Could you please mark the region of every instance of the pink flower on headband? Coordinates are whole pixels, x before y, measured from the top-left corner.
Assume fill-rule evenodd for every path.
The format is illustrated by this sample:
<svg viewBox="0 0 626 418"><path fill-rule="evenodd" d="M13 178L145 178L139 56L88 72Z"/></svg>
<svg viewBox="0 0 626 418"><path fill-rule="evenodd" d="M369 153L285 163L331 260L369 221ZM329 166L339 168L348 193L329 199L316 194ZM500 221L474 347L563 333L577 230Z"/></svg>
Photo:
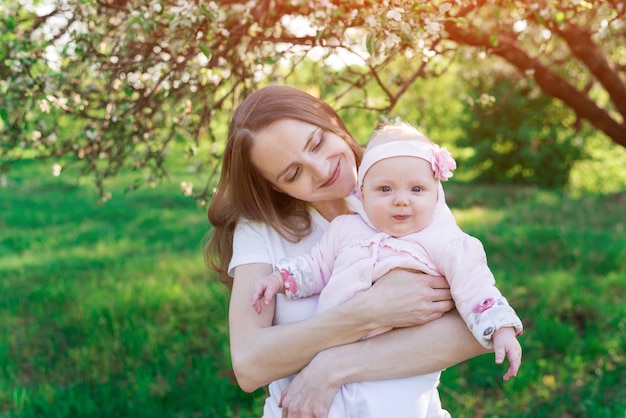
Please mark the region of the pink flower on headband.
<svg viewBox="0 0 626 418"><path fill-rule="evenodd" d="M433 147L431 159L431 165L434 172L435 178L439 180L447 180L453 176L452 170L456 169L456 163L449 151L445 148L440 147L433 143Z"/></svg>

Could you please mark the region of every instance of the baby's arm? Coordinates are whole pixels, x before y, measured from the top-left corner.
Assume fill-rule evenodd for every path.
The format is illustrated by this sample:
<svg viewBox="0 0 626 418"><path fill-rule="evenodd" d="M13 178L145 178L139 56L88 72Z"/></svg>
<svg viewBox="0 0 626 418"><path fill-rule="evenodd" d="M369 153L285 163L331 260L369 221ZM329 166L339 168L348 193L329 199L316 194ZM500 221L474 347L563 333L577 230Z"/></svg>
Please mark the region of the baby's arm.
<svg viewBox="0 0 626 418"><path fill-rule="evenodd" d="M516 337L523 333L523 325L518 315L495 285L495 279L487 264L486 256L481 242L466 234L466 239L458 240L449 244L442 268L443 273L449 281L452 295L458 310L479 343L486 348L493 348L496 355L496 363L501 364L507 356L510 366L504 377L505 381L516 375L521 363L521 347Z"/></svg>
<svg viewBox="0 0 626 418"><path fill-rule="evenodd" d="M252 300L252 304L257 313L263 311L260 302L264 298L264 302L267 306L277 293L282 293L289 299L298 299L320 293L330 278L340 243L340 237L346 235L336 231L346 228L339 218L330 224L329 228L323 235L318 243L314 246L309 254L291 258L283 258L274 266L275 270L272 274L259 278L254 285ZM342 221L346 217L340 217Z"/></svg>
<svg viewBox="0 0 626 418"><path fill-rule="evenodd" d="M259 278L255 282L252 294L252 305L257 313L259 315L262 311L261 298L267 306L270 303L277 293L285 293L285 286L280 271L275 271L270 274Z"/></svg>
<svg viewBox="0 0 626 418"><path fill-rule="evenodd" d="M522 349L516 335L516 331L514 327L503 327L494 333L493 340L495 355L495 360L497 364L502 364L506 356L509 361L509 367L503 378L506 381L516 376L521 364L522 353Z"/></svg>
<svg viewBox="0 0 626 418"><path fill-rule="evenodd" d="M306 269L298 271L299 275L297 276L291 272L291 268L281 268L279 264L276 270L269 275L259 278L254 285L252 297L252 304L257 313L260 314L262 310L261 303L261 298L267 306L278 293L285 295L289 299L293 299L306 297L320 292L314 288L315 283L306 279L312 275L307 273ZM280 262L285 263L293 262L292 266L302 266L303 262L299 262L299 258L293 259L285 259Z"/></svg>

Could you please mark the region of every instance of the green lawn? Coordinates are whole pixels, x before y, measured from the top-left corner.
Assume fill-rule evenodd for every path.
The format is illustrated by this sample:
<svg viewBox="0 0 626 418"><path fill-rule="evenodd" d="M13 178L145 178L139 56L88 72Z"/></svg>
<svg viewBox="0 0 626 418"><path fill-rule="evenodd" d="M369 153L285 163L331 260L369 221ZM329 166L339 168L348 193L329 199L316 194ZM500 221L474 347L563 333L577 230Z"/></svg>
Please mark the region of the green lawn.
<svg viewBox="0 0 626 418"><path fill-rule="evenodd" d="M202 262L202 242L208 228L205 210L180 194L176 173L169 184L124 195L122 184L112 184L113 199L98 207L95 189L67 174L52 178L48 166L28 161L18 164L0 191L0 310L0 417L259 417L264 392L245 394L231 381L226 320L228 293L211 275ZM524 361L518 377L504 384L501 379L505 366L496 366L490 354L444 371L441 388L443 403L454 417L563 417L626 418L626 194L574 199L562 192L527 188L511 189L450 183L446 187L448 198L462 227L482 240L499 285L521 316L527 328L523 337Z"/></svg>

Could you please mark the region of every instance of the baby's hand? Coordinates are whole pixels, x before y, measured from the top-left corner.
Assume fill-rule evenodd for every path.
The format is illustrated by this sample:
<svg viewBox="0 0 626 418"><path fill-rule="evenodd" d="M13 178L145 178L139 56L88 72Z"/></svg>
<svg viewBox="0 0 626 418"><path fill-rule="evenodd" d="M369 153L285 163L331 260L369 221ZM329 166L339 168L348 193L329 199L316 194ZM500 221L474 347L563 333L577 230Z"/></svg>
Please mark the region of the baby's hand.
<svg viewBox="0 0 626 418"><path fill-rule="evenodd" d="M264 299L265 306L269 304L274 296L278 293L284 293L284 287L280 272L276 271L271 274L260 278L259 278L254 285L252 297L252 305L257 313L258 314L262 313L261 299Z"/></svg>
<svg viewBox="0 0 626 418"><path fill-rule="evenodd" d="M522 353L522 349L516 337L516 333L514 327L506 327L500 329L494 334L493 338L495 357L495 362L498 364L502 364L505 357L508 357L509 363L509 367L503 378L506 381L512 377L516 376L521 364Z"/></svg>

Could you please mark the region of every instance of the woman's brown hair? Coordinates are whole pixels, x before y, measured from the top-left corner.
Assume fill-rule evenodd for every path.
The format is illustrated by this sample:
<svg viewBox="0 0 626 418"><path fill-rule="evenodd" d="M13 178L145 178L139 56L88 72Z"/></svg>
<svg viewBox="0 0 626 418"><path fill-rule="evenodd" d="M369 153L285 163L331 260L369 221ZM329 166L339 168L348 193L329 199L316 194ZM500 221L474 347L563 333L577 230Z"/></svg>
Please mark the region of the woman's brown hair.
<svg viewBox="0 0 626 418"><path fill-rule="evenodd" d="M240 218L263 222L270 226L286 239L296 242L311 232L311 221L308 210L308 203L294 198L275 189L259 172L251 161L250 152L255 134L277 120L286 119L296 120L311 124L340 136L353 150L358 165L361 159L362 151L361 147L352 137L341 119L331 106L319 99L300 90L285 86L270 86L258 90L250 95L236 108L229 126L227 141L222 163L222 170L217 189L211 200L208 210L208 218L212 226L211 236L205 247L204 256L206 265L217 272L220 280L231 289L233 280L228 274L228 267L232 254L232 244L235 227Z"/></svg>

